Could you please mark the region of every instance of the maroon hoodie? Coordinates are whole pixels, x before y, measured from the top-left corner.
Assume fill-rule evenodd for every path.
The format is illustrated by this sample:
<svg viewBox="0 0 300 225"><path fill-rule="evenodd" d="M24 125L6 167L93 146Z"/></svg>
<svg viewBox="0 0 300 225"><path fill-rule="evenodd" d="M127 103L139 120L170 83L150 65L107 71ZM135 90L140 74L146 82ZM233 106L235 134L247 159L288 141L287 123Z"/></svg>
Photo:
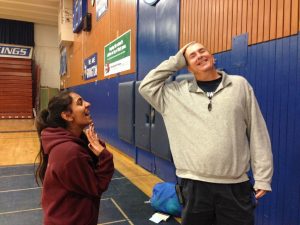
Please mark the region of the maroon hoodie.
<svg viewBox="0 0 300 225"><path fill-rule="evenodd" d="M97 225L101 194L107 189L112 177L114 171L113 158L112 154L105 149L97 158L87 147L88 142L86 137L83 133L80 138L75 136L70 132L62 128L45 128L41 134L41 141L45 154L49 155L47 168L43 184L42 199L42 205L44 213L44 225ZM100 143L104 146L106 144Z"/></svg>

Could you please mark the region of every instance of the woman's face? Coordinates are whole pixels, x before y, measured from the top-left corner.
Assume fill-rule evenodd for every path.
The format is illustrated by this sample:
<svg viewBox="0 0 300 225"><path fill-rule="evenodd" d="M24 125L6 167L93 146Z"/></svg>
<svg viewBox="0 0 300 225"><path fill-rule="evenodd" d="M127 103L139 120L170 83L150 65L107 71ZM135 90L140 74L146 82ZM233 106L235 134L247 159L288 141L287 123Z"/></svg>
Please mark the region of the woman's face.
<svg viewBox="0 0 300 225"><path fill-rule="evenodd" d="M92 117L91 119L89 108L91 104L88 102L83 100L81 96L75 93L70 93L70 95L72 98L72 102L71 107L70 107L72 111L70 115L71 116L73 120L70 122L74 125L79 127L83 129L84 128L91 123L92 123Z"/></svg>

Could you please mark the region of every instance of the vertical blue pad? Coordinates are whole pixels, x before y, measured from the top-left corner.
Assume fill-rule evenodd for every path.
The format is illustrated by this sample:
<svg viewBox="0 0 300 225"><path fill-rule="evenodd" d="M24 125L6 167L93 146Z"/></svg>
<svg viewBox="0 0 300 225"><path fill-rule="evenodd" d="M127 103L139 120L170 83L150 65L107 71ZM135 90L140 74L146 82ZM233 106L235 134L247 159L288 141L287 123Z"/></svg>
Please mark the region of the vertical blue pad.
<svg viewBox="0 0 300 225"><path fill-rule="evenodd" d="M140 94L138 90L141 81L137 81L135 87L135 145L140 148L147 151L151 151L150 140L150 122L151 118L150 111L150 106L146 101Z"/></svg>
<svg viewBox="0 0 300 225"><path fill-rule="evenodd" d="M119 83L118 94L118 134L119 138L131 144L134 144L134 85L135 81L128 81L130 82Z"/></svg>

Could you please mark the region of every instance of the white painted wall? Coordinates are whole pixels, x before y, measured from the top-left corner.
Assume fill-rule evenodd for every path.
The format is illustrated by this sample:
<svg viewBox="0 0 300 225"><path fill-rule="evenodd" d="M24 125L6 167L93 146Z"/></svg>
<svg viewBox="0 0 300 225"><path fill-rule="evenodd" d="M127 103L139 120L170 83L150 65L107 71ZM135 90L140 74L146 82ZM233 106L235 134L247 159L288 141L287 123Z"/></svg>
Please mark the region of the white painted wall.
<svg viewBox="0 0 300 225"><path fill-rule="evenodd" d="M34 24L34 37L35 41L34 56L36 63L40 66L41 70L41 86L46 86L54 88L60 88L60 77L59 73L60 59L59 45L58 38L58 29L57 27L39 24Z"/></svg>

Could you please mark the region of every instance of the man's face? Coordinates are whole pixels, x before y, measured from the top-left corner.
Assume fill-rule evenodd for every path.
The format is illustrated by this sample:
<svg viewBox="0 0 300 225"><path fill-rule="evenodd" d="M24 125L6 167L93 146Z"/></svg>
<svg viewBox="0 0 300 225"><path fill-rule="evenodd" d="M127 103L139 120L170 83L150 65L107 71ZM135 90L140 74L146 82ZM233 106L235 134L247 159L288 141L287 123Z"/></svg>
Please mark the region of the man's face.
<svg viewBox="0 0 300 225"><path fill-rule="evenodd" d="M195 74L208 71L214 69L214 58L209 52L203 45L199 43L196 43L191 45L187 48L185 52L185 56L188 66L188 70L193 73Z"/></svg>

